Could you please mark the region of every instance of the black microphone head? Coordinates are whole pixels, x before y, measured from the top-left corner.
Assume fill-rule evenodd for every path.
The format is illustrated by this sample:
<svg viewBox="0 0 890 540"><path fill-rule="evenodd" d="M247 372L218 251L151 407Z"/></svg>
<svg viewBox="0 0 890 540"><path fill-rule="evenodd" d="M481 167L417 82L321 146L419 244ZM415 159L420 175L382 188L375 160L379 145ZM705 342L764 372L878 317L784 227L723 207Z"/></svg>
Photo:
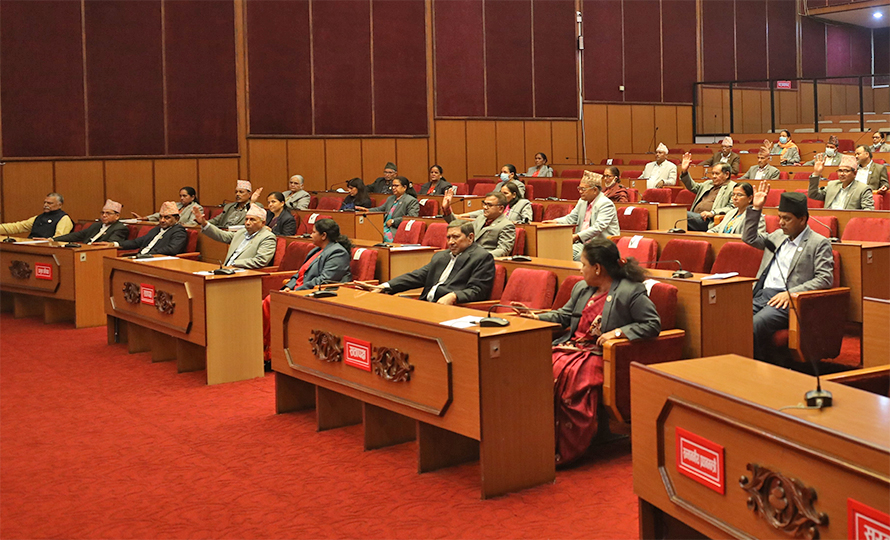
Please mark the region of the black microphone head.
<svg viewBox="0 0 890 540"><path fill-rule="evenodd" d="M776 247L774 243L768 238L764 238L764 245L766 249L773 253L777 252L776 251Z"/></svg>

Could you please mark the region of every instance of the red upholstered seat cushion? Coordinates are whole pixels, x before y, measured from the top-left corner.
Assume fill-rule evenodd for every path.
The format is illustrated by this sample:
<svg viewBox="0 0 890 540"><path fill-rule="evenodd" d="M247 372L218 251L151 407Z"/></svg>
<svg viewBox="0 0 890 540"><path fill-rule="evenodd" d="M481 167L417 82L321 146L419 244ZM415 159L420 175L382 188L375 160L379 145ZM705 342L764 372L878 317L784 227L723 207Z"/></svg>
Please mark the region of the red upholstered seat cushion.
<svg viewBox="0 0 890 540"><path fill-rule="evenodd" d="M784 171L780 171L780 174L779 179L781 180L785 180L789 179L789 175L788 173Z"/></svg>
<svg viewBox="0 0 890 540"><path fill-rule="evenodd" d="M500 300L503 294L506 282L506 268L502 265L495 264L496 271L491 293L489 299L490 300Z"/></svg>
<svg viewBox="0 0 890 540"><path fill-rule="evenodd" d="M640 264L643 268L655 268L656 262L650 262L658 260L658 244L654 239L648 238L639 238L635 247L630 248L632 237L621 237L618 241L617 246L621 255L623 258L634 257Z"/></svg>
<svg viewBox="0 0 890 540"><path fill-rule="evenodd" d="M547 205L544 211L544 220L547 220L559 218L571 213L574 205L568 204L562 204L559 203Z"/></svg>
<svg viewBox="0 0 890 540"><path fill-rule="evenodd" d="M531 189L533 191L534 197L528 196L529 199L538 198L543 198L556 197L557 195L556 182L549 178L528 178L526 181L527 190Z"/></svg>
<svg viewBox="0 0 890 540"><path fill-rule="evenodd" d="M271 265L276 267L280 266L287 248L287 241L285 237L278 237L276 240L276 250L272 260Z"/></svg>
<svg viewBox="0 0 890 540"><path fill-rule="evenodd" d="M842 240L847 241L863 241L890 242L890 219L884 218L861 218L857 217L849 220L844 229Z"/></svg>
<svg viewBox="0 0 890 540"><path fill-rule="evenodd" d="M649 297L655 306L661 320L661 329L666 330L673 329L675 325L678 295L678 290L676 286L666 283L660 282L656 282L649 292Z"/></svg>
<svg viewBox="0 0 890 540"><path fill-rule="evenodd" d="M649 212L647 208L640 206L633 207L617 208L619 227L621 231L630 230L648 230L648 220Z"/></svg>
<svg viewBox="0 0 890 540"><path fill-rule="evenodd" d="M425 222L419 220L407 219L403 219L399 226L397 231L393 239L393 243L412 244L420 244L424 234L426 226Z"/></svg>
<svg viewBox="0 0 890 540"><path fill-rule="evenodd" d="M552 306L557 284L557 277L554 272L547 270L540 270L521 268L517 268L511 274L501 298L501 303L506 304L515 301L521 302L532 309L547 309ZM500 311L510 311L505 308L496 308Z"/></svg>
<svg viewBox="0 0 890 540"><path fill-rule="evenodd" d="M422 240L421 244L425 246L435 247L441 249L446 249L446 239L448 224L443 222L441 223L432 223L428 224L427 228Z"/></svg>
<svg viewBox="0 0 890 540"><path fill-rule="evenodd" d="M187 228L187 240L186 247L184 251L186 253L192 253L197 251L197 246L198 236L201 229L193 228Z"/></svg>
<svg viewBox="0 0 890 540"><path fill-rule="evenodd" d="M493 191L496 185L497 184L491 183L477 183L473 188L471 194L478 196L484 196Z"/></svg>
<svg viewBox="0 0 890 540"><path fill-rule="evenodd" d="M708 241L677 239L672 239L665 246L659 259L666 262L659 262L656 268L665 269L678 270L677 263L669 261L678 260L682 265L682 269L697 273L704 273L709 272L712 264L711 246Z"/></svg>
<svg viewBox="0 0 890 540"><path fill-rule="evenodd" d="M577 169L566 169L561 172L560 176L563 178L579 178L583 176L585 170Z"/></svg>
<svg viewBox="0 0 890 540"><path fill-rule="evenodd" d="M692 192L684 189L678 193L676 197L673 202L677 204L681 204L686 205L688 211L690 210L695 198L695 194Z"/></svg>
<svg viewBox="0 0 890 540"><path fill-rule="evenodd" d="M455 183L453 184L452 184L456 189L455 195L468 195L469 193L469 188L467 183Z"/></svg>
<svg viewBox="0 0 890 540"><path fill-rule="evenodd" d="M514 246L511 255L525 255L526 234L526 230L518 226L515 230L515 237Z"/></svg>
<svg viewBox="0 0 890 540"><path fill-rule="evenodd" d="M756 277L763 254L761 250L748 245L743 242L727 242L719 251L711 269L711 273L737 272L740 276L747 277Z"/></svg>
<svg viewBox="0 0 890 540"><path fill-rule="evenodd" d="M311 242L295 241L288 244L284 254L280 262L278 271L298 271L304 262L309 252L315 247Z"/></svg>
<svg viewBox="0 0 890 540"><path fill-rule="evenodd" d="M310 198L309 209L315 209L318 207L319 201L318 197L315 195L311 195Z"/></svg>
<svg viewBox="0 0 890 540"><path fill-rule="evenodd" d="M352 279L358 281L366 281L375 279L377 257L378 255L377 250L362 248L352 248L352 257L350 263L350 270L352 275Z"/></svg>
<svg viewBox="0 0 890 540"><path fill-rule="evenodd" d="M640 194L638 190L634 188L627 188L627 191L629 196L630 202L639 202L641 199Z"/></svg>
<svg viewBox="0 0 890 540"><path fill-rule="evenodd" d="M832 215L826 216L818 216L818 217L811 215L808 221L808 224L812 230L826 237L839 237L839 222L836 216Z"/></svg>
<svg viewBox="0 0 890 540"><path fill-rule="evenodd" d="M439 211L439 202L435 199L429 199L423 198L419 200L420 208L419 215L423 217L430 217L438 215Z"/></svg>
<svg viewBox="0 0 890 540"><path fill-rule="evenodd" d="M671 203L671 193L670 189L664 188L649 188L643 194L642 199L648 202Z"/></svg>
<svg viewBox="0 0 890 540"><path fill-rule="evenodd" d="M680 193L687 191L681 184L677 186L665 186L665 190L666 189L670 190L671 195L671 199L670 199L672 203L676 202L677 198Z"/></svg>
<svg viewBox="0 0 890 540"><path fill-rule="evenodd" d="M578 198L578 190L580 183L580 179L570 179L561 181L561 186L559 198L563 199L572 200Z"/></svg>
<svg viewBox="0 0 890 540"><path fill-rule="evenodd" d="M318 202L317 209L320 210L339 210L342 204L342 199L335 197L321 197Z"/></svg>
<svg viewBox="0 0 890 540"><path fill-rule="evenodd" d="M794 172L792 176L793 181L794 180L806 180L809 178L810 174L809 172Z"/></svg>
<svg viewBox="0 0 890 540"><path fill-rule="evenodd" d="M575 285L584 278L580 275L570 275L561 283L554 298L551 309L558 309L562 307L570 300L572 291Z"/></svg>
<svg viewBox="0 0 890 540"><path fill-rule="evenodd" d="M764 214L766 232L769 233L773 232L779 229L779 221L777 215L772 215Z"/></svg>
<svg viewBox="0 0 890 540"><path fill-rule="evenodd" d="M824 201L815 199L807 198L807 208L824 208ZM802 193L806 195L809 191L806 189L796 189L795 192Z"/></svg>

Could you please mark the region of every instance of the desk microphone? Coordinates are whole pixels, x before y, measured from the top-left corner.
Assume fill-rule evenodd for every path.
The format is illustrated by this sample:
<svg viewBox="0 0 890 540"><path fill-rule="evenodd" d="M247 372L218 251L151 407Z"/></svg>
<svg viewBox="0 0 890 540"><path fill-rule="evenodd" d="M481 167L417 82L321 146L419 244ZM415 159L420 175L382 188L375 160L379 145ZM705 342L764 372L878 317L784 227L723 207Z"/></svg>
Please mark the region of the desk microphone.
<svg viewBox="0 0 890 540"><path fill-rule="evenodd" d="M677 227L677 224L683 221L688 221L688 218L681 218L674 223L674 227L668 230L667 232L672 234L681 233L686 233L687 231L683 229Z"/></svg>
<svg viewBox="0 0 890 540"><path fill-rule="evenodd" d="M341 284L340 282L333 280L322 280L317 286L316 291L313 292L305 296L316 298L323 298L334 297L338 296L337 290ZM322 287L330 284L335 284L335 286L328 289Z"/></svg>
<svg viewBox="0 0 890 540"><path fill-rule="evenodd" d="M231 268L223 268L223 261L218 259L210 258L209 261L216 262L219 264L219 268L212 271L212 275L233 275L235 272L235 270Z"/></svg>
<svg viewBox="0 0 890 540"><path fill-rule="evenodd" d="M682 264L679 260L674 259L674 260L645 261L639 264L648 263L676 263L678 266L678 270L674 271L672 275L673 278L686 279L691 279L693 276L693 274L687 270L683 270Z"/></svg>
<svg viewBox="0 0 890 540"><path fill-rule="evenodd" d="M862 133L858 139L854 142L854 153L856 148L857 147L861 145L859 144L866 134L870 133L872 130L872 128L866 128Z"/></svg>
<svg viewBox="0 0 890 540"><path fill-rule="evenodd" d="M142 259L150 259L154 256L150 254L146 254L138 253L129 258L137 260Z"/></svg>
<svg viewBox="0 0 890 540"><path fill-rule="evenodd" d="M491 314L494 309L500 307L508 308L517 313L521 311L531 311L527 308L518 306L499 304L493 304L488 311L486 317L482 318L479 323L480 327L504 327L509 326L510 322L506 319L499 317L492 317Z"/></svg>
<svg viewBox="0 0 890 540"><path fill-rule="evenodd" d="M807 408L811 408L820 409L832 406L833 398L831 392L822 390L819 372L817 363L811 358L806 358L802 349L801 354L810 362L815 374L817 385L816 390L812 390L806 393L805 397ZM775 258L777 257L777 247L769 238L765 238L764 241L765 248L769 250L773 255L778 270L789 295L789 302L799 322L801 321L800 316L790 292L787 279L778 262Z"/></svg>
<svg viewBox="0 0 890 540"><path fill-rule="evenodd" d="M376 226L373 222L369 217L368 213L364 213L360 215L368 219L368 223L380 234L383 241L371 247L392 248L392 245L385 242L385 236L383 232L378 228Z"/></svg>
<svg viewBox="0 0 890 540"><path fill-rule="evenodd" d="M838 237L832 236L832 230L828 225L817 218L811 215L810 215L809 219L812 220L826 228L829 234L828 238L830 242L835 243L839 243L842 241Z"/></svg>
<svg viewBox="0 0 890 540"><path fill-rule="evenodd" d="M3 230L6 237L2 242L7 243L15 243L16 241L13 237L9 236L8 230L6 229L5 225L1 224L0 225L1 226Z"/></svg>

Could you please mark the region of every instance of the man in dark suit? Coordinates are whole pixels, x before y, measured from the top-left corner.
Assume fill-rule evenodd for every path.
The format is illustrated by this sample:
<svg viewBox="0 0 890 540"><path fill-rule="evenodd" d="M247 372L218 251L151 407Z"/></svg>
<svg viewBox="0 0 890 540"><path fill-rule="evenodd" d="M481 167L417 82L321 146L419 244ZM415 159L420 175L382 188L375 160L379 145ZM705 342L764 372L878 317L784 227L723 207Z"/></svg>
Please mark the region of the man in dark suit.
<svg viewBox="0 0 890 540"><path fill-rule="evenodd" d="M717 151L712 157L700 163L704 167L709 168L721 163L727 164L731 169L731 174L738 174L740 165L740 157L738 153L733 152L733 141L730 136L726 136L721 143L721 150Z"/></svg>
<svg viewBox="0 0 890 540"><path fill-rule="evenodd" d="M179 210L175 202L169 201L162 204L159 211L160 217L159 226L152 229L146 234L138 238L121 242L98 242L93 245L112 245L120 249L129 250L136 249L140 255L178 255L184 251L187 243L188 235L185 229L179 222Z"/></svg>
<svg viewBox="0 0 890 540"><path fill-rule="evenodd" d="M100 215L100 220L79 231L54 237L53 240L59 242L70 242L88 244L92 244L96 242L120 242L126 240L129 232L128 227L124 224L119 222L122 204L111 200L107 199Z"/></svg>
<svg viewBox="0 0 890 540"><path fill-rule="evenodd" d="M495 276L494 259L490 253L474 242L474 223L463 221L456 221L449 224L447 232L447 250L436 253L428 264L421 268L393 279L379 286L370 287L375 292L384 292L392 294L423 287L420 299L447 305L485 300L489 299Z"/></svg>

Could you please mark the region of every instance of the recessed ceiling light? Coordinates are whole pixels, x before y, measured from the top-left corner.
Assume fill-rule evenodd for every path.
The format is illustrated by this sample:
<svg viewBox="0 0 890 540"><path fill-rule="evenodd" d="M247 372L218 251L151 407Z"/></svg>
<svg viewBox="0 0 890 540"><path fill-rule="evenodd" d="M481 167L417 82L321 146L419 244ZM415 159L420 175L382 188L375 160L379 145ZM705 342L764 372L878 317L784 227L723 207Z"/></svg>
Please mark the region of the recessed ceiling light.
<svg viewBox="0 0 890 540"><path fill-rule="evenodd" d="M879 19L882 18L883 14L880 12L875 12L873 15L873 16L875 19Z"/></svg>

